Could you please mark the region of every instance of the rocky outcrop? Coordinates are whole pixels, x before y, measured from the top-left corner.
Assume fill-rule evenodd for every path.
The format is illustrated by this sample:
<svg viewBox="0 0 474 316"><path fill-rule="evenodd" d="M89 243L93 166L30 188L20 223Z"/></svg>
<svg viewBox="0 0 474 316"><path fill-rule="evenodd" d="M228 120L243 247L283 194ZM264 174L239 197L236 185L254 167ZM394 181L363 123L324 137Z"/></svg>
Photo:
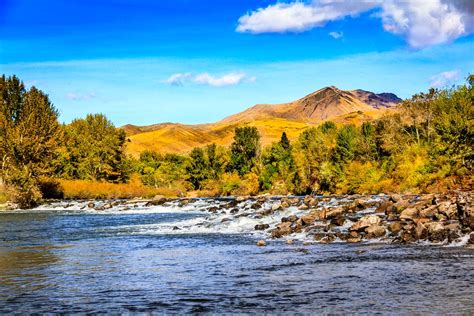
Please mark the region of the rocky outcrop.
<svg viewBox="0 0 474 316"><path fill-rule="evenodd" d="M436 243L451 243L468 234L474 230L474 213L472 192L456 192L455 193L422 195L397 195L378 197L359 197L343 205L332 207L319 207L316 198L306 197L297 205L299 211L306 211L303 215L284 218L281 223L269 231L272 238L280 238L296 232L304 232L308 235L312 235L316 241L325 243L337 240L352 242L359 242L369 239L377 238L396 243L410 243L424 240ZM351 226L347 229L348 220Z"/></svg>

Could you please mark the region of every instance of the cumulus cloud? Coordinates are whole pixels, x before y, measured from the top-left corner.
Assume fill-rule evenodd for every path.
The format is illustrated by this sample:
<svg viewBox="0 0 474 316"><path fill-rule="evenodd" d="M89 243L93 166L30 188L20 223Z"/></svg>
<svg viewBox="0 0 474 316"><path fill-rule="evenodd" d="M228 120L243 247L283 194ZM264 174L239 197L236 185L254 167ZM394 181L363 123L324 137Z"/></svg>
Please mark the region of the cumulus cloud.
<svg viewBox="0 0 474 316"><path fill-rule="evenodd" d="M332 31L334 32L329 32L328 34L335 39L339 39L343 37L343 32L338 32Z"/></svg>
<svg viewBox="0 0 474 316"><path fill-rule="evenodd" d="M265 33L302 32L318 27L323 27L327 22L342 19L349 16L353 17L370 10L377 11L373 16L381 19L385 30L391 33L404 37L410 46L417 49L452 41L462 36L474 32L474 1L470 0L365 0L314 0L310 2L297 1L288 3L276 3L241 16L236 31L258 34Z"/></svg>
<svg viewBox="0 0 474 316"><path fill-rule="evenodd" d="M431 77L430 79L430 83L431 87L438 88L442 88L453 84L458 80L460 75L460 71L458 70L453 70L449 71L443 72Z"/></svg>
<svg viewBox="0 0 474 316"><path fill-rule="evenodd" d="M181 86L188 82L192 82L203 85L207 85L215 87L219 87L236 85L245 82L249 82L251 83L256 81L256 78L247 76L244 72L234 72L226 74L219 76L212 75L206 72L194 75L190 73L177 73L172 75L167 79L162 82L169 84Z"/></svg>
<svg viewBox="0 0 474 316"><path fill-rule="evenodd" d="M91 100L92 99L96 97L96 93L92 92L85 94L78 93L72 92L70 92L66 94L66 98L70 100L77 101Z"/></svg>
<svg viewBox="0 0 474 316"><path fill-rule="evenodd" d="M190 73L178 73L171 75L171 76L162 82L172 85L178 86L182 86L183 85L185 80L191 77L193 75Z"/></svg>
<svg viewBox="0 0 474 316"><path fill-rule="evenodd" d="M307 4L299 1L290 3L277 3L246 14L239 18L238 32L265 33L303 32L316 27L324 26L327 22L341 19L347 16L354 16L358 14L374 7L374 1L363 1L365 0L354 1L320 0Z"/></svg>

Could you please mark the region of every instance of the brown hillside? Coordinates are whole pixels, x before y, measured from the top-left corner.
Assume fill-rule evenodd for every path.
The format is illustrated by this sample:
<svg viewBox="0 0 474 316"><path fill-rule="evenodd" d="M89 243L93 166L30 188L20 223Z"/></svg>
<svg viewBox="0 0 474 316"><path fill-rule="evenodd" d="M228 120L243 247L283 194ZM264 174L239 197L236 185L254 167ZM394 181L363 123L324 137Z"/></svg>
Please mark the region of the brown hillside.
<svg viewBox="0 0 474 316"><path fill-rule="evenodd" d="M381 116L384 112L393 108L401 101L396 95L389 93L376 94L368 91L361 90L345 91L332 86L319 90L293 102L275 105L265 104L256 105L240 113L233 115L213 124L189 125L170 123L166 123L144 126L126 125L122 127L126 132L130 140L127 145L127 151L133 155L137 155L145 149L163 152L182 153L189 152L192 148L212 143L227 146L231 143L235 126L254 126L258 128L262 138L262 144L266 145L279 139L284 130L290 139L296 139L301 132L309 126L315 125L327 120L343 123L351 123L358 124Z"/></svg>
<svg viewBox="0 0 474 316"><path fill-rule="evenodd" d="M340 116L355 112L370 112L377 110L391 108L401 101L395 94L387 93L377 94L363 90L345 91L332 86L323 88L296 101L277 105L263 104L256 105L240 113L228 117L221 121L223 123L232 123L272 117L276 117L291 120L315 123L334 118Z"/></svg>

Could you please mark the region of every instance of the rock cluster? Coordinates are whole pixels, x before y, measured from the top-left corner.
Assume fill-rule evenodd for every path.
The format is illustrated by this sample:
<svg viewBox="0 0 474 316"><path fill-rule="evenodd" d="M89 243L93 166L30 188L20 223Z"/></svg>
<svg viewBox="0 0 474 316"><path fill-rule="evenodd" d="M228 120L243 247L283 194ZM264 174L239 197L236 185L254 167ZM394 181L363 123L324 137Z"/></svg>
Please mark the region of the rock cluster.
<svg viewBox="0 0 474 316"><path fill-rule="evenodd" d="M399 242L406 243L424 240L436 243L453 242L470 233L470 243L474 243L474 210L473 195L470 191L444 194L412 196L395 195L382 197L375 199L368 197L362 197L351 201L341 206L331 207L318 207L318 199L311 197L306 197L301 201L291 201L288 205L296 205L298 209L308 211L298 217L294 215L283 218L281 223L270 229L269 233L272 238L278 238L295 233L303 232L320 242L330 242L337 239L349 242L358 242L369 239L380 238L390 242ZM273 203L272 212L280 208L284 201ZM266 229L257 224L256 229Z"/></svg>

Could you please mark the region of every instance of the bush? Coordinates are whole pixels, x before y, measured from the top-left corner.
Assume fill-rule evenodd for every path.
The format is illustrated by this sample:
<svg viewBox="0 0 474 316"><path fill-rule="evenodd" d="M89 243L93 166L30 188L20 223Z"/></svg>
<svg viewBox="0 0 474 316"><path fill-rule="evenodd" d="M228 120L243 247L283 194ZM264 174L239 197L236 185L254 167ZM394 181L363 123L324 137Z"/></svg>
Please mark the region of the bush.
<svg viewBox="0 0 474 316"><path fill-rule="evenodd" d="M46 178L42 178L39 180L39 184L38 186L41 193L43 199L60 199L64 198L64 193L63 189L61 185L58 180Z"/></svg>

